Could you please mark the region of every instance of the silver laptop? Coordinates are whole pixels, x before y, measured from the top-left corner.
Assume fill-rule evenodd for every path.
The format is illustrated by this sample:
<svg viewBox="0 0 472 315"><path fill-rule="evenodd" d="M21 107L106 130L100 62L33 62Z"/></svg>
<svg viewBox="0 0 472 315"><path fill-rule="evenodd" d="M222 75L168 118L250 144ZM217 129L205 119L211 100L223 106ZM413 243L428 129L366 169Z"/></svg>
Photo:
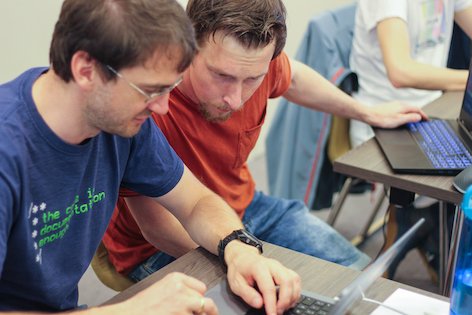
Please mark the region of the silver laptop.
<svg viewBox="0 0 472 315"><path fill-rule="evenodd" d="M366 291L374 282L378 278L382 275L394 259L418 230L425 220L422 218L414 225L386 251L381 255L370 265L352 282L345 288L341 292L337 297L333 298L320 295L312 292L302 291L302 297L296 308L301 308L301 311L289 310L283 314L303 314L302 310L312 310L306 314L319 314L340 315L344 314L358 301L362 299L362 293ZM220 314L230 315L255 314L265 314L264 309L258 310L252 309L238 297L231 293L226 281L222 281L208 291L205 296L212 298L216 304Z"/></svg>

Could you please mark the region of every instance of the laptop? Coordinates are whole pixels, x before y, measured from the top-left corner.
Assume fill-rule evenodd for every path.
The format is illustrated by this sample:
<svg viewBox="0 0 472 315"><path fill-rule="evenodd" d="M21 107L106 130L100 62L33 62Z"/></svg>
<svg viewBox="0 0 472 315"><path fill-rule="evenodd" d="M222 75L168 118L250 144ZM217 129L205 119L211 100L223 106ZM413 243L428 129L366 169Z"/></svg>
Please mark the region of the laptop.
<svg viewBox="0 0 472 315"><path fill-rule="evenodd" d="M433 119L416 123L411 123L395 129L388 129L374 128L375 137L394 172L406 174L437 175L455 175L472 164L472 91L471 64L459 118L454 120L438 119Z"/></svg>
<svg viewBox="0 0 472 315"><path fill-rule="evenodd" d="M344 314L358 301L362 299L362 295L383 273L397 256L406 246L418 229L426 221L422 218L414 225L387 250L381 255L360 274L357 278L341 291L340 295L334 298L324 296L308 291L302 291L302 297L295 308L287 311L283 314L319 314L340 315ZM252 309L238 297L231 293L226 281L222 281L214 287L207 291L206 296L212 298L218 308L220 314L231 315L252 315L265 314L264 309Z"/></svg>

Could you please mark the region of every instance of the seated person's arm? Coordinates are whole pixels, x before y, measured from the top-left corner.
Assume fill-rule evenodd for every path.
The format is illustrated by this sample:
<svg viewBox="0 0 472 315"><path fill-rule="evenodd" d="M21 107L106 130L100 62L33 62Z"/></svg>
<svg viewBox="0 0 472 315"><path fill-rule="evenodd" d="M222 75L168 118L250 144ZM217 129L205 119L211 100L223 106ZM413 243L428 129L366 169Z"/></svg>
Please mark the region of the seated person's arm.
<svg viewBox="0 0 472 315"><path fill-rule="evenodd" d="M224 259L228 267L227 276L231 290L253 307L258 308L264 305L267 312L273 314L277 310L284 310L294 305L298 300L301 288L299 276L276 261L260 255L258 249L238 241L231 241L225 248ZM219 242L235 230L242 229L243 225L236 213L217 195L201 184L195 176L185 167L181 180L169 193L155 199L171 212L179 221L194 241L216 255ZM280 286L278 301L276 294L276 284ZM134 211L137 221L141 221L139 212ZM153 225L150 221L145 227L153 230ZM149 231L143 231L143 235L156 235ZM143 214L146 219L157 218L147 214Z"/></svg>
<svg viewBox="0 0 472 315"><path fill-rule="evenodd" d="M411 50L408 31L406 23L403 19L397 18L389 18L378 22L376 29L381 51L389 80L397 88L412 88L432 90L464 90L467 78L467 71L442 68L418 62L411 58Z"/></svg>
<svg viewBox="0 0 472 315"><path fill-rule="evenodd" d="M147 241L160 250L174 257L179 257L198 246L190 237L179 221L166 209L152 198L144 196L133 197L125 198L129 209L136 221Z"/></svg>
<svg viewBox="0 0 472 315"><path fill-rule="evenodd" d="M177 218L194 241L214 254L218 253L217 249L219 241L228 235L234 230L243 228L242 222L233 210L221 198L206 187L185 167L183 175L178 184L169 192L163 196L154 199L166 208ZM153 229L152 223L148 226ZM136 210L133 215L137 216Z"/></svg>
<svg viewBox="0 0 472 315"><path fill-rule="evenodd" d="M283 96L292 102L313 109L326 112L347 118L359 120L374 126L387 128L396 127L403 124L427 118L426 114L420 109L414 106L409 106L399 102L387 102L375 107L368 107L362 104L339 89L310 67L294 60L290 60L292 77L290 87Z"/></svg>

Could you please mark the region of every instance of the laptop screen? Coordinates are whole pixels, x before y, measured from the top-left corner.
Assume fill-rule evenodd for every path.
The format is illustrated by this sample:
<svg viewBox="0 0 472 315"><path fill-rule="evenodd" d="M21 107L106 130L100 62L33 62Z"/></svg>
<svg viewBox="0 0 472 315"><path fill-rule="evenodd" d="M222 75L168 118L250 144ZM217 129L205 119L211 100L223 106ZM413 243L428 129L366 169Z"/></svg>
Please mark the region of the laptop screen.
<svg viewBox="0 0 472 315"><path fill-rule="evenodd" d="M424 222L426 221L423 217L404 234L385 252L376 260L370 265L352 282L344 289L342 291L338 297L338 301L337 302L329 313L331 315L343 315L356 301L361 300L363 293L384 273L393 260L406 245Z"/></svg>
<svg viewBox="0 0 472 315"><path fill-rule="evenodd" d="M459 118L460 121L469 132L472 131L472 82L471 75L472 65L472 61L469 70L469 75L466 86L466 91L465 89L464 95L463 102Z"/></svg>

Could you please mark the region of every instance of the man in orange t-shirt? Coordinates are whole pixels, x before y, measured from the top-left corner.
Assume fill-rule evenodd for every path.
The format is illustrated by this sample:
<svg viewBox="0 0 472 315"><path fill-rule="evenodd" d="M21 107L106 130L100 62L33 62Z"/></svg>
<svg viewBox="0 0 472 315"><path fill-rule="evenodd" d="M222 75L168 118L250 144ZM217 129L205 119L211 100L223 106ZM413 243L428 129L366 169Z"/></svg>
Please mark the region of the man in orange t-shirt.
<svg viewBox="0 0 472 315"><path fill-rule="evenodd" d="M187 12L195 27L200 49L192 64L184 74L183 81L170 95L169 113L165 116L153 115L154 120L188 168L207 186L223 198L241 217L247 230L262 240L340 264L357 268L365 267L370 259L329 226L311 214L302 202L271 197L257 191L246 162L249 154L254 147L264 121L268 99L283 96L295 103L318 110L322 110L382 127L392 127L425 117L420 109L393 102L371 109L361 104L342 92L309 67L288 58L282 51L286 37L285 9L281 0L189 0ZM109 259L118 271L136 281L140 280L189 250L197 246L174 217L154 201L124 190L103 242L109 253ZM162 224L153 230L162 240L158 243L148 244L146 237L154 240L158 238L140 234L140 226L144 231L148 222L155 222L157 217ZM139 220L135 222L132 214L140 212ZM147 215L154 220L141 219Z"/></svg>

